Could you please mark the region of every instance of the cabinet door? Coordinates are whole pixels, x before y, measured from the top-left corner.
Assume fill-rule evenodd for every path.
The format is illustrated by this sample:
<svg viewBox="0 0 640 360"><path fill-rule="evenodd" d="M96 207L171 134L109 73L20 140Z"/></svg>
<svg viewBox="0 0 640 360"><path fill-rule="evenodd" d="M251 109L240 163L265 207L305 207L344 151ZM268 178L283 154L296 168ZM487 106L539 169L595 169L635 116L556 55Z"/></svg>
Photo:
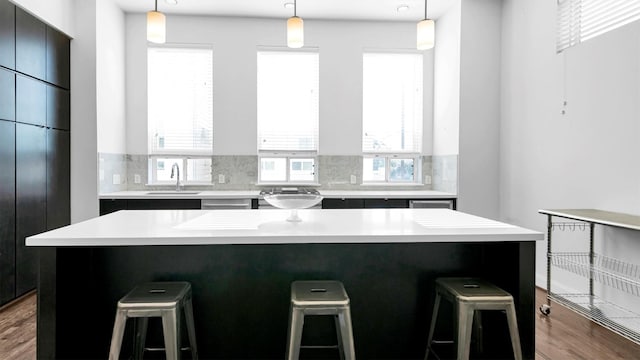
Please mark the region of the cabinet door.
<svg viewBox="0 0 640 360"><path fill-rule="evenodd" d="M127 208L130 210L159 210L182 209L201 209L201 199L129 199L127 202Z"/></svg>
<svg viewBox="0 0 640 360"><path fill-rule="evenodd" d="M0 0L0 65L11 69L15 69L15 6L7 0Z"/></svg>
<svg viewBox="0 0 640 360"><path fill-rule="evenodd" d="M49 230L68 225L70 224L70 133L66 131L47 129L47 174L46 178L47 182L46 203L47 214L46 218L47 230Z"/></svg>
<svg viewBox="0 0 640 360"><path fill-rule="evenodd" d="M100 211L100 216L104 215L121 210L127 210L127 199L100 199L100 206L99 213Z"/></svg>
<svg viewBox="0 0 640 360"><path fill-rule="evenodd" d="M55 84L66 89L70 89L70 40L67 36L53 28L47 27L46 60L46 80L51 83Z"/></svg>
<svg viewBox="0 0 640 360"><path fill-rule="evenodd" d="M48 127L64 130L70 130L70 91L62 89L50 85L46 85L46 123Z"/></svg>
<svg viewBox="0 0 640 360"><path fill-rule="evenodd" d="M47 104L47 86L42 82L19 74L16 78L16 122L32 124L42 126L46 126Z"/></svg>
<svg viewBox="0 0 640 360"><path fill-rule="evenodd" d="M23 124L16 124L16 296L20 296L35 287L37 276L37 248L25 247L25 237L46 231L46 128Z"/></svg>
<svg viewBox="0 0 640 360"><path fill-rule="evenodd" d="M15 65L16 70L40 79L44 80L46 72L46 25L36 18L18 7L16 7L15 28L16 28Z"/></svg>
<svg viewBox="0 0 640 360"><path fill-rule="evenodd" d="M408 208L408 200L404 199L364 199L364 207L367 208Z"/></svg>
<svg viewBox="0 0 640 360"><path fill-rule="evenodd" d="M1 305L13 299L15 295L15 123L0 120L0 229L0 305Z"/></svg>
<svg viewBox="0 0 640 360"><path fill-rule="evenodd" d="M15 121L15 74L9 71L0 68L0 120L8 120Z"/></svg>
<svg viewBox="0 0 640 360"><path fill-rule="evenodd" d="M323 199L322 204L322 209L356 209L364 207L364 199L335 199L331 198L329 199Z"/></svg>

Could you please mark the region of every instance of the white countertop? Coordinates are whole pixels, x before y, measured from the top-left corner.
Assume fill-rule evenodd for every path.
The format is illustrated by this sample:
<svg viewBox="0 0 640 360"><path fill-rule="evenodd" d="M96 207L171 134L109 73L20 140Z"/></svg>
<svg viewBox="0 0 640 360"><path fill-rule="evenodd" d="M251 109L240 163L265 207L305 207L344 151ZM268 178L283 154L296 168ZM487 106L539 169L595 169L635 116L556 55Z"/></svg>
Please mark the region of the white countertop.
<svg viewBox="0 0 640 360"><path fill-rule="evenodd" d="M249 198L253 199L259 197L260 190L242 191L225 190L219 191L194 191L198 193L187 190L180 192L174 192L168 191L163 194L149 194L155 191L124 191L100 194L99 199L173 199L214 199ZM319 190L320 194L326 198L371 198L394 199L447 199L456 198L455 194L437 191L386 190L384 191L378 191L328 190Z"/></svg>
<svg viewBox="0 0 640 360"><path fill-rule="evenodd" d="M470 242L535 241L544 240L543 233L447 209L315 209L297 210L303 222L295 223L284 221L289 215L289 210L136 210L120 211L26 238L26 246L138 246L161 245L285 244L308 243L369 243Z"/></svg>

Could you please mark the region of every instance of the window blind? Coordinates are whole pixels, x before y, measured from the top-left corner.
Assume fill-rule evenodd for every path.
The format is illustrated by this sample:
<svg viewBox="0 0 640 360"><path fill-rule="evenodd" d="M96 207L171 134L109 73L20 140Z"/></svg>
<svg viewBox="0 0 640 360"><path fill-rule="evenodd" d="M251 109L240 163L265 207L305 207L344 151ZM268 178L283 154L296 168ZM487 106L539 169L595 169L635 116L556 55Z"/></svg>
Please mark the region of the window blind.
<svg viewBox="0 0 640 360"><path fill-rule="evenodd" d="M422 146L423 103L423 61L422 54L406 53L363 53L363 153L420 153Z"/></svg>
<svg viewBox="0 0 640 360"><path fill-rule="evenodd" d="M318 151L319 92L319 55L317 51L270 51L260 50L257 54L257 103L258 149L262 151Z"/></svg>
<svg viewBox="0 0 640 360"><path fill-rule="evenodd" d="M557 42L556 51L560 52L567 48L637 20L640 19L640 0L558 0L557 13Z"/></svg>
<svg viewBox="0 0 640 360"><path fill-rule="evenodd" d="M167 154L194 155L211 154L213 146L213 53L211 48L155 47L148 47L148 120L149 148L150 154Z"/></svg>

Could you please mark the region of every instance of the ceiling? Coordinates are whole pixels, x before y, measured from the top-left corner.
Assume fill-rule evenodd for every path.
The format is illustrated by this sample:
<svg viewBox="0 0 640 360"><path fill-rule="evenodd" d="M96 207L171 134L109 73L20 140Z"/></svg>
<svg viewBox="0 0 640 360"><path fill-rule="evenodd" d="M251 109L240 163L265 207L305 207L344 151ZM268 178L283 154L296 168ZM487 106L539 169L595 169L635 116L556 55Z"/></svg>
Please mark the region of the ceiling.
<svg viewBox="0 0 640 360"><path fill-rule="evenodd" d="M424 0L297 0L297 15L304 19L398 21L418 21L424 18ZM273 18L287 18L293 15L293 8L285 8L285 3L293 3L293 0L177 0L177 5L170 5L164 0L158 0L158 10L166 14L248 17ZM155 5L155 0L114 0L117 5L126 12L143 13L153 9ZM456 0L429 0L428 5L428 18L437 18L447 11ZM408 10L399 12L397 8L402 5L408 5Z"/></svg>

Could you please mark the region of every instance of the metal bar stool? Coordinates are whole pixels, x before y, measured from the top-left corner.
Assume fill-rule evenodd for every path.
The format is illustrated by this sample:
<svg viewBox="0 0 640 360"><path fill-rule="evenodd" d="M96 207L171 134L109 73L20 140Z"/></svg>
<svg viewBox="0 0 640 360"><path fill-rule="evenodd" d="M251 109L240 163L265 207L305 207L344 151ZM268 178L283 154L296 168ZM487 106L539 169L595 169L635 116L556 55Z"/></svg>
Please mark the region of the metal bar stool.
<svg viewBox="0 0 640 360"><path fill-rule="evenodd" d="M291 286L291 299L286 360L298 360L301 346L302 333L305 315L333 315L335 320L340 359L355 360L355 354L350 311L349 298L342 283L338 281L294 281Z"/></svg>
<svg viewBox="0 0 640 360"><path fill-rule="evenodd" d="M436 323L441 296L452 302L457 313L456 336L457 360L469 359L472 327L475 317L477 326L479 326L479 310L502 310L506 313L514 356L516 360L522 360L522 355L515 308L513 297L507 292L488 282L475 278L437 278L436 283L436 295L425 355L425 360L427 360L433 342L433 335ZM481 328L478 332L479 342L481 342Z"/></svg>
<svg viewBox="0 0 640 360"><path fill-rule="evenodd" d="M114 327L112 336L109 356L109 360L116 360L119 356L127 318L138 318L134 347L134 359L142 359L145 348L146 332L149 317L161 317L162 321L165 350L167 359L180 359L181 326L181 311L184 311L191 353L194 360L198 360L193 313L191 284L187 282L152 282L139 285L118 301Z"/></svg>

